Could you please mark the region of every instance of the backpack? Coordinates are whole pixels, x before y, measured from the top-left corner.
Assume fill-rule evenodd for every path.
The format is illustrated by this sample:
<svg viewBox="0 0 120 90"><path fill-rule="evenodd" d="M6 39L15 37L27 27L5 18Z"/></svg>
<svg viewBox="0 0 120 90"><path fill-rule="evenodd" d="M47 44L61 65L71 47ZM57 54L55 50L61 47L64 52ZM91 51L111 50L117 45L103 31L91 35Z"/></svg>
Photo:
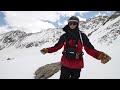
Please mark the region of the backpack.
<svg viewBox="0 0 120 90"><path fill-rule="evenodd" d="M65 50L62 52L63 55L67 57L67 58L71 60L72 59L79 59L85 54L83 52L80 54L77 53L78 39L76 39L75 44L75 46L73 47L69 47L68 42L68 41L65 36L66 46ZM79 32L80 38L82 46L83 49L83 42L80 30Z"/></svg>

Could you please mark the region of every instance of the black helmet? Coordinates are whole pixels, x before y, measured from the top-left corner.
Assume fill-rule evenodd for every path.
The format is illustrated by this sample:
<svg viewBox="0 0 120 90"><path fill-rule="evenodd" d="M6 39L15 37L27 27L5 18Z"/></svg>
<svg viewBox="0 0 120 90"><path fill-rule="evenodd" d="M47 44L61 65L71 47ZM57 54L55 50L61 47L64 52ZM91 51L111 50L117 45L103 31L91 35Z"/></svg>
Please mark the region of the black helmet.
<svg viewBox="0 0 120 90"><path fill-rule="evenodd" d="M75 16L71 16L68 21L68 22L73 21L77 21L75 22L79 23L79 18Z"/></svg>

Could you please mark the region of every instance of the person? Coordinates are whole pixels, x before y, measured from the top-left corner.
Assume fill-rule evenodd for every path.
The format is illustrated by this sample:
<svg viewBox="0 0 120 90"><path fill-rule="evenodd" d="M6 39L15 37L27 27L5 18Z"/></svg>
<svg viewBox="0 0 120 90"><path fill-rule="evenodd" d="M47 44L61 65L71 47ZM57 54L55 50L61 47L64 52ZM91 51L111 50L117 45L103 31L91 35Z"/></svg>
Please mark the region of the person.
<svg viewBox="0 0 120 90"><path fill-rule="evenodd" d="M101 60L101 63L106 64L110 59L111 61L111 57L105 53L101 51L96 50L92 44L90 42L87 36L86 35L86 34L79 30L79 18L75 16L71 16L68 20L68 24L66 25L61 29L66 32L62 35L60 37L59 41L52 47L44 48L40 50L43 54L56 52L57 51L63 47L64 45L64 49L62 53L63 54L61 58L61 68L60 79L79 79L80 77L80 73L82 68L84 67L83 56L84 53L82 51L83 46L84 48L87 53L88 54L93 57L99 60Z"/></svg>

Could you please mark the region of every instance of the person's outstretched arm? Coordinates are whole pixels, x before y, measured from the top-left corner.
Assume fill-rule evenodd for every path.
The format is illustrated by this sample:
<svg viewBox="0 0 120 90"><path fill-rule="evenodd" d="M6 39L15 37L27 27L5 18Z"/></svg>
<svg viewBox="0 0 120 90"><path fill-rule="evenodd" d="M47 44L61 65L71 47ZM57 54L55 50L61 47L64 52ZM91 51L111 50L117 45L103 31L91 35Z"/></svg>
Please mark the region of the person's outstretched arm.
<svg viewBox="0 0 120 90"><path fill-rule="evenodd" d="M104 52L96 50L92 44L90 42L87 36L83 33L82 34L83 42L84 44L83 45L86 52L91 56L99 60L101 60L101 63L105 64L106 63L111 59L111 57L104 53Z"/></svg>
<svg viewBox="0 0 120 90"><path fill-rule="evenodd" d="M43 54L56 52L57 51L62 48L62 47L64 44L64 35L62 35L59 40L53 47L43 48L41 51Z"/></svg>
<svg viewBox="0 0 120 90"><path fill-rule="evenodd" d="M82 33L83 44L84 48L87 53L88 54L93 57L97 59L98 59L98 57L102 52L95 49L93 45L91 43L86 35L87 34Z"/></svg>

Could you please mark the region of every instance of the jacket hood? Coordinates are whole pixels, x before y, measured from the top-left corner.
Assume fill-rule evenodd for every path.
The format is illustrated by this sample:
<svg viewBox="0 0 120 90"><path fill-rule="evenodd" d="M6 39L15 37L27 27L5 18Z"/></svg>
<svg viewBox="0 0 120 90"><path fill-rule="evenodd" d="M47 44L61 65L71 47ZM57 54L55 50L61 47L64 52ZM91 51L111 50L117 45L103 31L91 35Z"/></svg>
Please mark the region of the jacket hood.
<svg viewBox="0 0 120 90"><path fill-rule="evenodd" d="M75 29L71 29L67 24L64 28L63 26L63 31L65 31L67 33L74 32L78 32L79 30L78 25Z"/></svg>

